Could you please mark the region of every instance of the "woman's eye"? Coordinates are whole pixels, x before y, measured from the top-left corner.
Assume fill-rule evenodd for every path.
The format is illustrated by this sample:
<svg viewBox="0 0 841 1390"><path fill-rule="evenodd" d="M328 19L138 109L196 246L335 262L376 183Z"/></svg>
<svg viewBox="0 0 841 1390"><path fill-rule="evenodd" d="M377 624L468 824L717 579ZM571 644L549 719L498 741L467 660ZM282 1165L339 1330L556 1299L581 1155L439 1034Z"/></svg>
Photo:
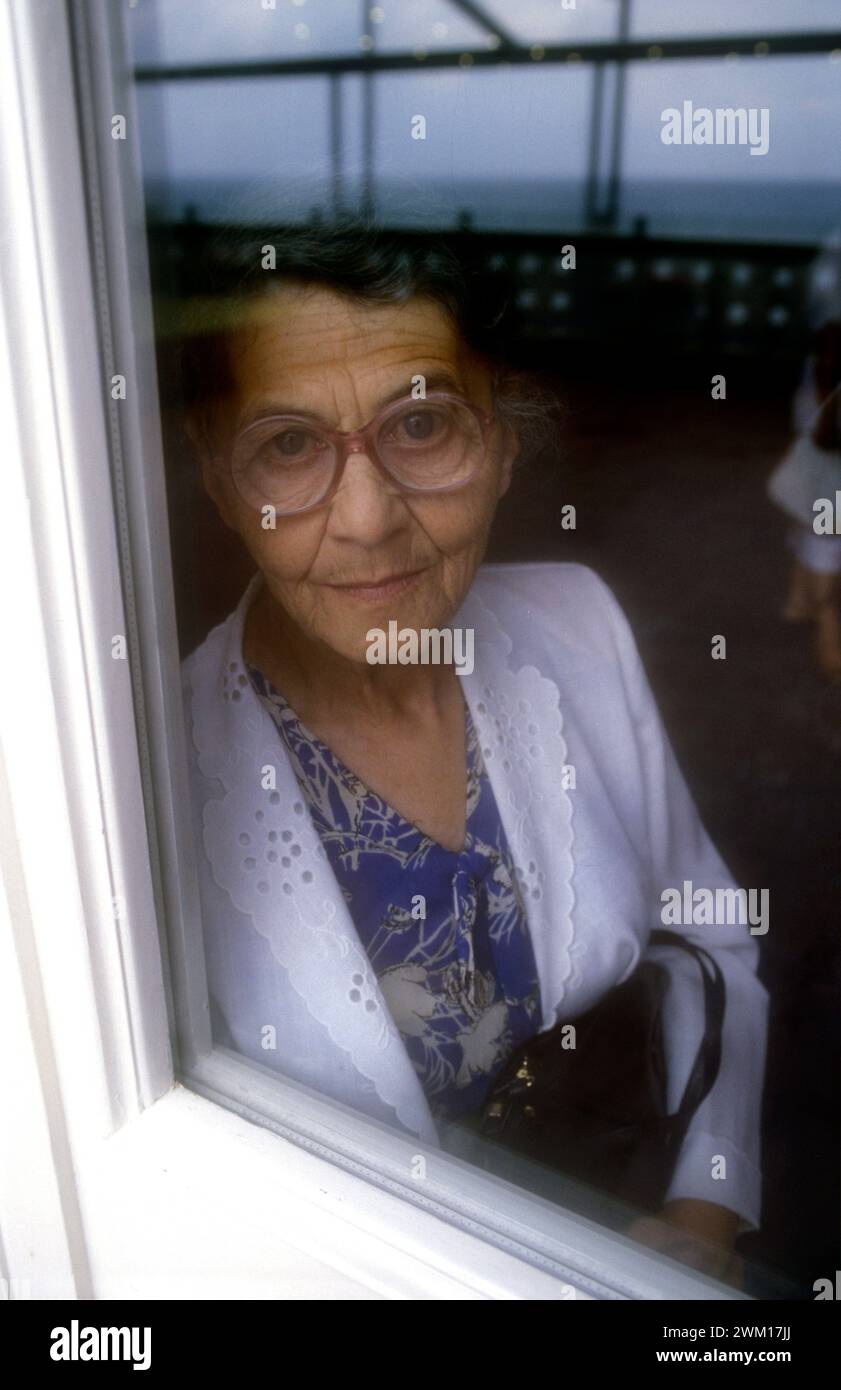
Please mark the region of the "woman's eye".
<svg viewBox="0 0 841 1390"><path fill-rule="evenodd" d="M426 443L436 435L442 428L444 421L440 412L433 410L423 410L413 412L401 417L394 427L393 437L396 442Z"/></svg>
<svg viewBox="0 0 841 1390"><path fill-rule="evenodd" d="M306 457L315 452L322 442L317 435L302 429L287 429L272 436L269 442L269 448L274 455L278 455L287 460L294 460Z"/></svg>

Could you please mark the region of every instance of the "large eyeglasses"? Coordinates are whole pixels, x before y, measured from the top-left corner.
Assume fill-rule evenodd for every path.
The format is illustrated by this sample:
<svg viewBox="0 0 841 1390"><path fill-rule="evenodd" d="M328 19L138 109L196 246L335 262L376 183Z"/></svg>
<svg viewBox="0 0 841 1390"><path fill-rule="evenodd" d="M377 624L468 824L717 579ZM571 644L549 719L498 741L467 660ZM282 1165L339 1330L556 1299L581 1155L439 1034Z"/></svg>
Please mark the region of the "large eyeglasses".
<svg viewBox="0 0 841 1390"><path fill-rule="evenodd" d="M361 430L348 432L330 430L303 416L285 415L262 418L243 429L233 442L230 458L232 477L240 495L258 510L269 504L281 515L299 514L326 503L338 488L349 454L364 453L386 476L404 490L415 493L445 492L461 488L475 476L484 461L494 417L459 397L445 393L431 393L422 400L401 400L387 407Z"/></svg>

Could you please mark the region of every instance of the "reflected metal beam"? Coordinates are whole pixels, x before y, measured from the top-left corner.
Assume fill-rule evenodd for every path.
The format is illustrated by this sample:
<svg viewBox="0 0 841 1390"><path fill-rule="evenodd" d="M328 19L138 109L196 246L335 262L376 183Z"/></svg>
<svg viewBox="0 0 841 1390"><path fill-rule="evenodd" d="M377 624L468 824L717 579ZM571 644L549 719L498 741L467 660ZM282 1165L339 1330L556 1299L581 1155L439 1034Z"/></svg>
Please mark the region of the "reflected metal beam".
<svg viewBox="0 0 841 1390"><path fill-rule="evenodd" d="M598 177L604 97L604 84L605 64L599 63L593 66L593 84L591 102L590 135L588 159L588 170L585 197L585 216L587 228L594 228L598 223Z"/></svg>
<svg viewBox="0 0 841 1390"><path fill-rule="evenodd" d="M626 84L626 62L622 61L609 65L600 61L593 65L593 79L588 174L585 199L585 212L588 228L612 229L617 224L619 209ZM605 79L608 74L616 76L612 86L612 114L607 176L604 201L600 201L599 192L602 136L608 87ZM618 0L617 42L626 46L630 34L632 0Z"/></svg>
<svg viewBox="0 0 841 1390"><path fill-rule="evenodd" d="M618 217L625 107L626 83L626 62L619 62L617 70L613 112L613 122L607 197L607 202L604 212L605 226L614 227ZM631 0L620 0L619 31L619 42L627 42L630 32L631 8Z"/></svg>
<svg viewBox="0 0 841 1390"><path fill-rule="evenodd" d="M737 56L753 57L757 50L765 57L824 54L841 49L841 29L832 31L767 35L760 33L738 36L623 42L617 41L541 46L542 56L536 60L530 48L515 44L492 50L431 50L373 54L352 54L291 59L256 60L205 64L140 64L133 70L137 83L168 81L191 81L288 76L328 76L332 74L380 72L466 67L494 67L506 64L541 66L551 63L623 62L653 60L665 61Z"/></svg>
<svg viewBox="0 0 841 1390"><path fill-rule="evenodd" d="M361 20L363 33L370 41L371 48L367 51L370 61L365 67L362 85L362 147L363 175L360 206L361 213L367 217L373 217L375 204L374 179L375 147L375 94L372 62L375 56L372 51L375 42L374 27L369 18L368 0L361 0Z"/></svg>
<svg viewBox="0 0 841 1390"><path fill-rule="evenodd" d="M498 39L500 48L518 47L518 41L495 19L488 16L481 7L472 0L448 0L448 3L462 12L490 34Z"/></svg>
<svg viewBox="0 0 841 1390"><path fill-rule="evenodd" d="M344 198L343 194L342 103L341 80L339 75L333 74L330 79L330 106L329 110L330 132L332 192L333 213L337 214L342 211Z"/></svg>

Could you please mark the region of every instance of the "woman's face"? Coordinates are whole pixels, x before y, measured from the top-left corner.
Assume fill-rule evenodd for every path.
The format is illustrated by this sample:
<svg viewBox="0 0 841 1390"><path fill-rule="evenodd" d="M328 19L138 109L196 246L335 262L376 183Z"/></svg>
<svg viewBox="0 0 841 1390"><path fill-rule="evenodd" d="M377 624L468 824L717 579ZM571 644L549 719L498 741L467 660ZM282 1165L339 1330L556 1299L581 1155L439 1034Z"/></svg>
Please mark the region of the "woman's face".
<svg viewBox="0 0 841 1390"><path fill-rule="evenodd" d="M204 481L226 522L239 533L288 618L307 635L352 661L365 662L368 630L396 620L401 628L437 627L447 623L458 608L481 561L497 502L508 486L517 443L514 433L495 422L486 461L475 477L458 491L428 495L402 493L364 454L350 454L337 492L327 504L300 516L276 516L275 529L264 529L262 514L239 495L228 472L226 443L258 413L310 412L334 430L349 431L365 426L397 393L410 397L413 377L424 376L427 390L449 390L488 412L493 406L489 373L464 347L446 311L432 301L419 298L397 306L359 304L321 287L275 286L260 302L260 314L230 340L231 391L217 417L220 461L204 460Z"/></svg>

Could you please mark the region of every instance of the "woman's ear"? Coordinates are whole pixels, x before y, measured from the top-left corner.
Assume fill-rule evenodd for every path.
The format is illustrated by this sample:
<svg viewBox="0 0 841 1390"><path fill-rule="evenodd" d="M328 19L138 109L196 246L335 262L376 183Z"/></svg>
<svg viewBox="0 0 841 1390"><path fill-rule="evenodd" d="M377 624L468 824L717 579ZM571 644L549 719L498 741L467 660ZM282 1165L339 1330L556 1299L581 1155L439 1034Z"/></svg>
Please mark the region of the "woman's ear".
<svg viewBox="0 0 841 1390"><path fill-rule="evenodd" d="M232 529L236 529L232 519L229 496L225 487L212 437L206 419L194 412L188 412L184 421L184 429L199 469L204 488L216 506L222 520Z"/></svg>
<svg viewBox="0 0 841 1390"><path fill-rule="evenodd" d="M498 429L498 437L496 446L499 464L497 500L501 499L509 489L511 482L513 465L522 448L522 442L518 433L507 414L499 408L498 403L500 396L505 394L505 386L510 374L510 370L491 359L484 359L484 367L486 374L488 407L495 416L495 433Z"/></svg>
<svg viewBox="0 0 841 1390"><path fill-rule="evenodd" d="M209 453L203 452L200 456L200 470L204 488L215 504L223 520L229 520L225 514L225 501L220 477L214 460Z"/></svg>

